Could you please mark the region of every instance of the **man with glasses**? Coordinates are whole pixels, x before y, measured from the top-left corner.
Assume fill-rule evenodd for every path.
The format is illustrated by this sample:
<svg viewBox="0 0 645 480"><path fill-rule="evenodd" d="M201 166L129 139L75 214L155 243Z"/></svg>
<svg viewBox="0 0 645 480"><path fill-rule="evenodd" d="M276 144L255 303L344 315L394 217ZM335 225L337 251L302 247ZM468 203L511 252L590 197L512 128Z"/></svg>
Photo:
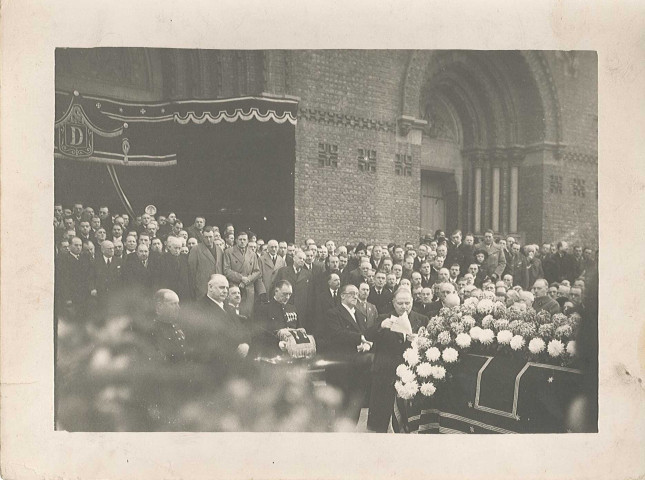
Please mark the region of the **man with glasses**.
<svg viewBox="0 0 645 480"><path fill-rule="evenodd" d="M337 416L342 415L357 423L360 415L361 408L366 399L371 363L371 355L367 355L371 348L371 343L366 340L369 329L365 315L357 307L359 290L355 285L347 284L340 289L341 304L329 311L326 317L326 330L327 350L333 358L335 363L326 369L326 379L328 384L338 387L343 393L342 412L336 411Z"/></svg>

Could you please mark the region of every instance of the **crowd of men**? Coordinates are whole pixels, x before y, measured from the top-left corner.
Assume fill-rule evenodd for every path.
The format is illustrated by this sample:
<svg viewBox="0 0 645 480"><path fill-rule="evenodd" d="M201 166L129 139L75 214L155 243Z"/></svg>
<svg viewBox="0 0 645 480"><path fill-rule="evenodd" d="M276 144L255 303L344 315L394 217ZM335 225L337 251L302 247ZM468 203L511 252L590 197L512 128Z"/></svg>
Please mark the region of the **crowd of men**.
<svg viewBox="0 0 645 480"><path fill-rule="evenodd" d="M571 254L567 241L523 246L513 237L495 239L494 231L487 230L478 242L473 234L456 230L448 237L441 230L422 238L419 243L337 245L332 239L320 244L311 238L301 245L275 239L264 240L247 231L236 231L233 225L209 226L200 215L187 227L172 213L155 216L145 213L134 219L125 214L114 215L103 205L96 216L92 207L75 204L70 210L55 204L54 215L56 254L56 313L78 322L102 320L124 292L153 300L152 324L165 361L183 360L198 340L191 337L190 317L216 324L221 348L231 350L239 359L267 357L281 354L280 333L290 329L302 329L315 338L318 352L330 359L326 382L339 387L344 394L344 412L355 421L363 403L369 402L368 428L373 431L387 431L394 398L395 370L412 335L443 307L457 305L466 298L492 294L509 306L519 302L552 313L584 310L585 281L597 270L597 251L575 245ZM405 315L410 324L410 335L391 330L394 320Z"/></svg>

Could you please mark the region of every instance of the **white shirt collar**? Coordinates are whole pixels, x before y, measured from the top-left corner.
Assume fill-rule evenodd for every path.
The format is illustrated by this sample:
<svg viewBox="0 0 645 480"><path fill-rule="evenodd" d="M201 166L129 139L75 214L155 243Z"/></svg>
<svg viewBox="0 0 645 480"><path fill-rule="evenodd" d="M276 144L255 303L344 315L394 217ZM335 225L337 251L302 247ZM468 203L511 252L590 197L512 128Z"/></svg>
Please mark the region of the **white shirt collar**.
<svg viewBox="0 0 645 480"><path fill-rule="evenodd" d="M343 307L353 316L351 317L355 317L355 307L350 309L348 306L343 303Z"/></svg>
<svg viewBox="0 0 645 480"><path fill-rule="evenodd" d="M214 303L218 305L223 311L224 309L224 304L223 302L219 302L215 300L209 296L207 294L207 298L208 298Z"/></svg>

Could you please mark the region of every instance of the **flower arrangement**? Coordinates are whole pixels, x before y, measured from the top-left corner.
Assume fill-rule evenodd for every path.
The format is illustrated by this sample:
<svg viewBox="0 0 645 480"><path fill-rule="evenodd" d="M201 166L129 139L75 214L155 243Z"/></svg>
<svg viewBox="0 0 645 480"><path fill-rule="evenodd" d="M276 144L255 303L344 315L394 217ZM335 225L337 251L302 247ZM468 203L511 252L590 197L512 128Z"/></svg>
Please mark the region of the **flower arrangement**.
<svg viewBox="0 0 645 480"><path fill-rule="evenodd" d="M503 303L485 297L480 300L469 298L461 305L451 308L442 308L437 316L431 318L427 326L420 329L417 336L403 355L404 364L397 366L395 388L398 396L409 401L416 397L432 397L441 384L449 380L451 371L458 363L464 353L474 353L511 356L529 361L563 366L575 363L576 357L575 339L580 320L580 315L549 314L545 311L537 312L524 304L507 308Z"/></svg>

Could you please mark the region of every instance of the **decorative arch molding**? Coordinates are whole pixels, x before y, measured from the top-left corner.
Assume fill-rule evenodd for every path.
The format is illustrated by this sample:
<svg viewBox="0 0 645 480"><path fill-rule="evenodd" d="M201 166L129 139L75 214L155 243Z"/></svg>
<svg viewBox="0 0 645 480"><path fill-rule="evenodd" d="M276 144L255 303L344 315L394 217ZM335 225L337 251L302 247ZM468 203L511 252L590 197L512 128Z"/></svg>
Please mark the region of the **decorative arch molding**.
<svg viewBox="0 0 645 480"><path fill-rule="evenodd" d="M463 61L466 55L471 68L480 71L477 78L481 81L489 100L494 100L492 107L498 110L495 115L497 124L494 128L498 138L506 143L515 143L521 135L522 127L516 123L522 121L522 116L518 114L520 95L512 78L505 74L504 69L497 58L501 55L507 55L515 52L480 52L493 62L494 68L484 65L482 61L477 59L477 55L468 55L468 52L460 51L456 59ZM559 145L562 140L560 106L556 87L544 52L530 51L517 52L535 89L543 115L544 130L539 141ZM423 90L437 60L445 51L416 50L411 52L404 76L401 94L401 115L414 118L421 118L421 106L423 102ZM509 133L500 131L500 124L513 125L517 132Z"/></svg>
<svg viewBox="0 0 645 480"><path fill-rule="evenodd" d="M545 141L554 143L558 146L562 140L561 107L555 83L544 52L538 51L522 51L521 53L528 65L538 88L542 102L543 111L551 115L545 115Z"/></svg>
<svg viewBox="0 0 645 480"><path fill-rule="evenodd" d="M483 115L479 115L477 119L472 119L477 122L479 131L482 132L481 138L473 139L470 146L476 146L482 148L493 148L506 140L509 121L509 113L504 97L510 96L501 91L495 80L483 63L465 51L448 51L437 53L426 70L421 91L421 100L423 105L425 92L435 85L447 83L443 88L449 88L452 83L460 85L472 104L476 104Z"/></svg>

